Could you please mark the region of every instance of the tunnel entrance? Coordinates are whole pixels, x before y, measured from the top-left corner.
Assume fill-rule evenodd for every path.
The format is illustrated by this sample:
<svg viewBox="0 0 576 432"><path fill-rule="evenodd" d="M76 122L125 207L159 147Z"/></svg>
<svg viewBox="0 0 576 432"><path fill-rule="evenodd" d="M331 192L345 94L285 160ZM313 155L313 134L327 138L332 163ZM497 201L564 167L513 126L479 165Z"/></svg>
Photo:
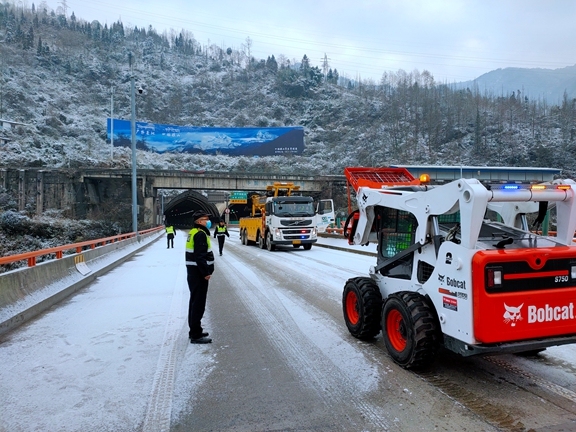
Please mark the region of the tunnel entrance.
<svg viewBox="0 0 576 432"><path fill-rule="evenodd" d="M217 207L213 204L208 202L208 199L203 195L192 190L189 190L178 195L167 204L164 210L165 226L173 225L175 228L186 229L192 228L194 224L193 215L195 211L202 210L209 214L213 225L219 221L220 217Z"/></svg>

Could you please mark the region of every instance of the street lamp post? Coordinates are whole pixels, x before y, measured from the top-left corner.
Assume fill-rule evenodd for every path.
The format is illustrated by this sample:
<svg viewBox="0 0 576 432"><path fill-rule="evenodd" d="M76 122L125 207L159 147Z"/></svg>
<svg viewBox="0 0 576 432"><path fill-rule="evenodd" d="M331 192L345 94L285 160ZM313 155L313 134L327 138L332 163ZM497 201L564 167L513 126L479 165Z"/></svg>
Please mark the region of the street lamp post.
<svg viewBox="0 0 576 432"><path fill-rule="evenodd" d="M131 77L131 136L132 168L132 218L133 232L135 232L138 239L139 240L137 221L138 212L137 199L136 157L136 128L135 97L135 78L133 74Z"/></svg>
<svg viewBox="0 0 576 432"><path fill-rule="evenodd" d="M111 107L110 111L111 113L110 117L111 139L111 151L110 155L112 161L113 160L114 142L114 123L113 125L114 117L114 90L115 90L113 86L111 86Z"/></svg>

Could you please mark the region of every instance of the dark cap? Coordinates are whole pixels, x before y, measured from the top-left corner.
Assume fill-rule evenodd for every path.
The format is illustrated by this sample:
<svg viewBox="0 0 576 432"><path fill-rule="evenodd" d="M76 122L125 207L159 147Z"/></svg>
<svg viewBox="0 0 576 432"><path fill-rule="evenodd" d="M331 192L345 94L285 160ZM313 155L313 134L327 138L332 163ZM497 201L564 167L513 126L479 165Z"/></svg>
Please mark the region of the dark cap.
<svg viewBox="0 0 576 432"><path fill-rule="evenodd" d="M193 216L193 220L196 221L201 218L204 217L208 217L209 219L210 215L209 214L202 210L197 210L199 211L194 212Z"/></svg>

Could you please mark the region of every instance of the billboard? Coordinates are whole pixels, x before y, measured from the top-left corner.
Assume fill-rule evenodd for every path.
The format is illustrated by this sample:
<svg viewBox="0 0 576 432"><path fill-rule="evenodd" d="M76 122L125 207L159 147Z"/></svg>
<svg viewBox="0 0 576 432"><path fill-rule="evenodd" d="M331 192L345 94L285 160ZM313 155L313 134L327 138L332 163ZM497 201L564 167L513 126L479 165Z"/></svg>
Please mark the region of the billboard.
<svg viewBox="0 0 576 432"><path fill-rule="evenodd" d="M304 149L304 127L243 128L217 128L182 126L167 125L141 122L136 122L136 134L137 148L160 153L170 152L187 153L263 156L293 154L301 154ZM114 146L131 146L131 122L126 120L113 119ZM107 124L107 134L109 140L111 136L111 121L108 117Z"/></svg>

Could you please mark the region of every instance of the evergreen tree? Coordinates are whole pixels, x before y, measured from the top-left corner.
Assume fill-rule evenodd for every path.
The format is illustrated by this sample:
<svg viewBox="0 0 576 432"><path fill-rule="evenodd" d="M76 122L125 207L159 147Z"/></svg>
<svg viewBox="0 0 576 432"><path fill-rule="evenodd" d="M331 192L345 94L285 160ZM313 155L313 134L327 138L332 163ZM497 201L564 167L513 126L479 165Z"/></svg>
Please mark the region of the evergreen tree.
<svg viewBox="0 0 576 432"><path fill-rule="evenodd" d="M24 36L23 41L23 49L26 50L30 49L33 47L34 39L34 34L33 27L31 26L27 34Z"/></svg>
<svg viewBox="0 0 576 432"><path fill-rule="evenodd" d="M278 69L278 65L274 56L273 54L272 56L267 58L266 64L266 68L270 71L274 73L277 73Z"/></svg>
<svg viewBox="0 0 576 432"><path fill-rule="evenodd" d="M307 76L310 69L310 64L309 59L305 53L304 55L301 62L299 70L302 75Z"/></svg>

